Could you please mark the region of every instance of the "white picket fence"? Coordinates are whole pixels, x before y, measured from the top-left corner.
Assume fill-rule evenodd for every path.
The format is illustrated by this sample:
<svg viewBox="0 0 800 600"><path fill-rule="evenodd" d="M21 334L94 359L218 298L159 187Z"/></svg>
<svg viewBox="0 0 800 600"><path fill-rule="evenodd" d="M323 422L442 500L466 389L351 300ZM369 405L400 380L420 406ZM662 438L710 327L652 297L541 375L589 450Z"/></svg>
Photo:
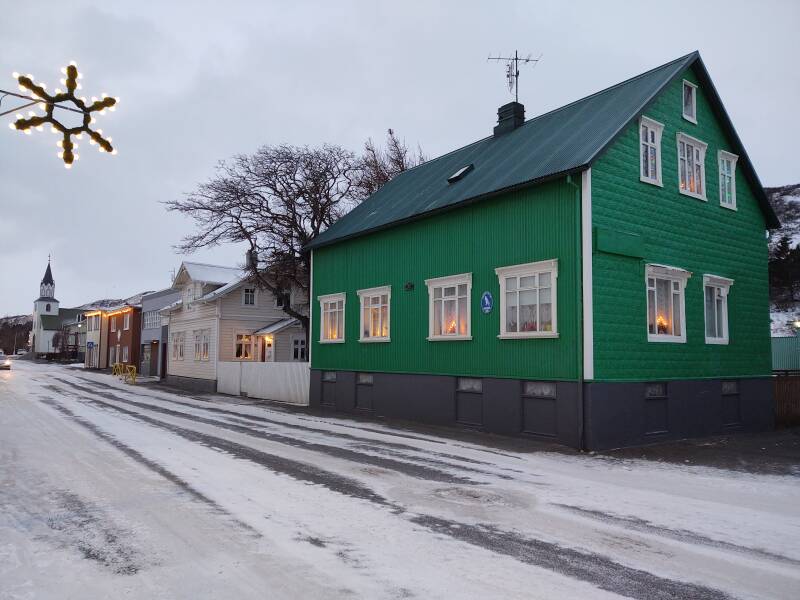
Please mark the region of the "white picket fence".
<svg viewBox="0 0 800 600"><path fill-rule="evenodd" d="M239 396L245 394L251 398L268 399L298 405L308 406L310 377L309 362L219 362L217 372L217 392Z"/></svg>

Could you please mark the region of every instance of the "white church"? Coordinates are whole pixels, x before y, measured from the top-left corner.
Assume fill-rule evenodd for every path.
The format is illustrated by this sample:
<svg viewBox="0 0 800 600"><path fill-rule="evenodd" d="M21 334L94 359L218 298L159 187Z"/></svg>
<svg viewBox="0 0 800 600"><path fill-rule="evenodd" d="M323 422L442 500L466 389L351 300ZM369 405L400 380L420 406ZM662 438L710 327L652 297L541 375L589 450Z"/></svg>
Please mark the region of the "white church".
<svg viewBox="0 0 800 600"><path fill-rule="evenodd" d="M61 350L53 345L53 337L57 332L62 330L67 323L74 322L83 310L70 308L64 309L59 308L59 302L55 297L55 285L49 258L48 263L43 279L41 280L39 296L34 302L32 330L31 329L29 342L31 351L37 355L43 355L52 354Z"/></svg>

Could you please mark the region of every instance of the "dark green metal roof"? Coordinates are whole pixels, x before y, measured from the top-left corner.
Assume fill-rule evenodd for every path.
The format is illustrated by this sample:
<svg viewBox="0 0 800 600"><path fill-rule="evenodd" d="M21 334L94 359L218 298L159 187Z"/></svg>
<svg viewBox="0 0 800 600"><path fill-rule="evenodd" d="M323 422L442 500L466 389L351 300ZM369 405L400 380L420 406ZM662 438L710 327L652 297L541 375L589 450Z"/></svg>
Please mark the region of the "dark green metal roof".
<svg viewBox="0 0 800 600"><path fill-rule="evenodd" d="M75 320L76 317L84 311L80 309L65 308L67 309L60 309L58 315L43 315L40 317L43 329L46 330L60 330L67 323Z"/></svg>
<svg viewBox="0 0 800 600"><path fill-rule="evenodd" d="M739 149L740 161L746 175L755 188L769 227L777 227L778 223L749 160L702 63L698 52L694 52L659 67L560 108L529 120L511 132L489 137L424 163L397 176L308 244L307 249L319 247L435 213L462 204L587 168L614 140L631 121L639 116L661 91L688 67L698 64L697 74L710 88L710 96L722 123ZM448 178L470 164L475 165L472 170L454 183L448 183Z"/></svg>

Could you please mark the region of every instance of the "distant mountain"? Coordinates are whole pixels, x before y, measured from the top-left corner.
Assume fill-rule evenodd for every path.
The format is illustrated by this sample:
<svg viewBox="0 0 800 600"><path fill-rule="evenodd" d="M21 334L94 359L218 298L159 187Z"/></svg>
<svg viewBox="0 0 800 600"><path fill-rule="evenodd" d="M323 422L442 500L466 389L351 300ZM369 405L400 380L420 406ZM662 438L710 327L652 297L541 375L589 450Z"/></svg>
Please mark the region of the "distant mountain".
<svg viewBox="0 0 800 600"><path fill-rule="evenodd" d="M770 236L770 250L783 238L786 237L793 248L800 244L800 184L794 184L779 187L765 188L771 204L781 223L781 228Z"/></svg>
<svg viewBox="0 0 800 600"><path fill-rule="evenodd" d="M75 307L84 310L95 310L100 309L104 310L125 304L136 305L141 305L142 296L152 292L150 291L144 291L127 298L115 299L100 299Z"/></svg>
<svg viewBox="0 0 800 600"><path fill-rule="evenodd" d="M764 188L781 223L781 228L771 233L769 244L769 267L772 334L776 336L791 335L795 333L794 322L800 320L800 183L778 187Z"/></svg>
<svg viewBox="0 0 800 600"><path fill-rule="evenodd" d="M32 315L28 314L29 315L20 315L12 316L0 317L0 326L8 326L25 325L32 322Z"/></svg>

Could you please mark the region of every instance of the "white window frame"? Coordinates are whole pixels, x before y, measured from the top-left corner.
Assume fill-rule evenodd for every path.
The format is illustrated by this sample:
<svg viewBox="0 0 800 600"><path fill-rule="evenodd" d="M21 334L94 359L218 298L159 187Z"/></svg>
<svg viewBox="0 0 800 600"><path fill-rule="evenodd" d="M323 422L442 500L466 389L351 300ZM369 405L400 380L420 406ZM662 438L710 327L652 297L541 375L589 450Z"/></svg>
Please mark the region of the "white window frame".
<svg viewBox="0 0 800 600"><path fill-rule="evenodd" d="M359 305L359 342L370 343L391 341L391 286L381 286L379 287L358 290L357 294L360 300ZM387 336L365 336L364 331L364 318L365 300L370 300L373 298L387 295ZM379 311L382 306L379 303Z"/></svg>
<svg viewBox="0 0 800 600"><path fill-rule="evenodd" d="M692 123L697 125L697 85L687 80L683 80L681 99L682 117ZM693 115L687 115L685 111L685 106L684 99L686 86L692 88L692 107Z"/></svg>
<svg viewBox="0 0 800 600"><path fill-rule="evenodd" d="M727 209L737 211L736 194L736 168L738 159L738 155L729 152L724 150L718 150L719 194L720 206ZM729 204L724 201L725 195L725 187L723 183L723 164L726 160L731 162L731 192L732 202Z"/></svg>
<svg viewBox="0 0 800 600"><path fill-rule="evenodd" d="M178 338L178 356L177 360L183 361L185 357L185 332L180 332L177 334Z"/></svg>
<svg viewBox="0 0 800 600"><path fill-rule="evenodd" d="M201 330L193 330L194 340L194 361L198 361L201 360L201 343L202 334Z"/></svg>
<svg viewBox="0 0 800 600"><path fill-rule="evenodd" d="M472 340L471 331L472 287L472 273L465 273L463 274L427 279L425 283L428 289L429 301L429 307L428 314L429 318L428 341L467 341ZM434 289L439 288L458 286L466 283L467 289L467 314L466 316L467 334L434 334ZM456 298L456 308L458 303Z"/></svg>
<svg viewBox="0 0 800 600"><path fill-rule="evenodd" d="M730 288L733 284L735 280L715 275L703 274L703 301L704 323L704 334L706 344L710 344L725 345L729 344L729 327L728 316L729 312L728 299ZM718 337L709 337L707 328L709 316L706 309L706 288L711 288L719 291L721 296L723 306L722 325L723 335Z"/></svg>
<svg viewBox="0 0 800 600"><path fill-rule="evenodd" d="M210 341L210 329L205 329L201 331L201 361L209 361Z"/></svg>
<svg viewBox="0 0 800 600"><path fill-rule="evenodd" d="M346 293L342 292L318 296L318 300L320 304L320 335L319 342L327 344L336 343L345 343L346 321ZM326 338L324 325L326 313L333 313L339 310L333 311L326 309L325 305L338 302L342 300L342 319L341 336L336 338Z"/></svg>
<svg viewBox="0 0 800 600"><path fill-rule="evenodd" d="M117 320L116 316L112 316L114 317L110 317L111 322L111 326L110 331L112 332L116 332L117 330Z"/></svg>
<svg viewBox="0 0 800 600"><path fill-rule="evenodd" d="M308 348L304 334L292 334L290 337L290 360L294 362L308 362ZM299 342L301 344L298 346L301 350L301 354L305 354L305 358L294 358L294 352L295 342Z"/></svg>
<svg viewBox="0 0 800 600"><path fill-rule="evenodd" d="M123 314L123 330L129 330L130 328L130 318L131 312L127 312Z"/></svg>
<svg viewBox="0 0 800 600"><path fill-rule="evenodd" d="M705 169L705 165L706 153L708 145L700 140L679 131L676 137L677 162L678 189L681 194L705 201L707 201L707 181ZM681 161L682 159L680 149L681 143L688 144L700 151L700 161L702 193L697 193L681 187ZM689 164L687 159L686 167L688 176L688 171Z"/></svg>
<svg viewBox="0 0 800 600"><path fill-rule="evenodd" d="M255 361L258 348L258 344L255 343L257 337L251 332L239 330L234 332L233 341L233 360L243 362L251 362ZM244 356L239 357L236 356L236 349L239 344L238 337L241 336L249 336L250 340L249 344L250 350L250 354L249 358ZM242 342L242 354L244 355L246 346L244 342Z"/></svg>
<svg viewBox="0 0 800 600"><path fill-rule="evenodd" d="M242 291L241 302L243 307L257 307L258 303L258 288L254 286L243 286ZM253 302L248 304L246 301L248 294L247 295L248 290L252 290L252 294Z"/></svg>
<svg viewBox="0 0 800 600"><path fill-rule="evenodd" d="M121 363L125 363L129 362L129 348L127 345L122 347L122 358Z"/></svg>
<svg viewBox="0 0 800 600"><path fill-rule="evenodd" d="M640 181L661 187L663 187L662 172L661 142L664 125L648 117L641 116L639 124L639 136L640 140L639 151L640 173ZM655 161L656 163L656 178L647 177L644 172L644 167L641 153L643 144L648 146L648 161L649 159L649 148L654 147L656 155ZM656 139L654 143L644 139L642 130L643 126L646 126L655 133Z"/></svg>
<svg viewBox="0 0 800 600"><path fill-rule="evenodd" d="M558 262L557 258L548 260L497 268L495 272L498 277L500 289L500 332L497 338L504 339L535 338L555 338L559 337L557 325L557 294ZM506 277L522 277L538 275L543 273L551 273L551 279L552 331L542 331L510 332L506 330L507 323L506 318ZM537 296L537 316L539 311L538 296Z"/></svg>
<svg viewBox="0 0 800 600"><path fill-rule="evenodd" d="M645 270L645 293L646 307L645 320L648 342L686 343L686 333L687 327L685 315L686 295L686 284L692 273L681 268L655 264L647 264ZM651 333L649 332L650 287L648 282L649 278L666 280L679 283L680 301L679 309L681 325L681 335ZM670 298L675 291L670 285ZM655 295L657 300L657 283L655 289ZM673 304L673 314L675 309Z"/></svg>

